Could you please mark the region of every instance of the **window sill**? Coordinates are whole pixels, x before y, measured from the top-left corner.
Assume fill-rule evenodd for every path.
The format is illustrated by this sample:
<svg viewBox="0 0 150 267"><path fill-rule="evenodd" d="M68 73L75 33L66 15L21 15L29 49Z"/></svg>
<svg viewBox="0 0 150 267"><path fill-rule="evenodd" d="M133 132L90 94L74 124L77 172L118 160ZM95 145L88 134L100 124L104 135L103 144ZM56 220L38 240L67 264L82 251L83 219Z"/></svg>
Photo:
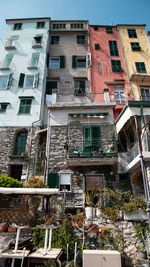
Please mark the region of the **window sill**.
<svg viewBox="0 0 150 267"><path fill-rule="evenodd" d="M31 70L34 69L38 69L38 67L36 66L29 66L26 68L30 70L31 68Z"/></svg>
<svg viewBox="0 0 150 267"><path fill-rule="evenodd" d="M10 70L10 68L6 67L0 67L0 70Z"/></svg>
<svg viewBox="0 0 150 267"><path fill-rule="evenodd" d="M20 155L9 155L10 158L17 158L24 159L24 156Z"/></svg>
<svg viewBox="0 0 150 267"><path fill-rule="evenodd" d="M14 46L5 46L5 50L15 50L17 48Z"/></svg>
<svg viewBox="0 0 150 267"><path fill-rule="evenodd" d="M39 44L34 44L33 43L32 48L42 48L42 45L41 44L37 45Z"/></svg>

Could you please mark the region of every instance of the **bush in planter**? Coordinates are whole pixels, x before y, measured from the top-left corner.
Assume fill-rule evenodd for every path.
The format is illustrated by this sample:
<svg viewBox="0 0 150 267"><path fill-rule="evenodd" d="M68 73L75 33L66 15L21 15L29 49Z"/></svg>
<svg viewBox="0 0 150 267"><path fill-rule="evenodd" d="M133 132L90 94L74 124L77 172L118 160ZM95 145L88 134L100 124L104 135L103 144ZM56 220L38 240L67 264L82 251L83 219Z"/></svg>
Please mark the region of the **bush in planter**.
<svg viewBox="0 0 150 267"><path fill-rule="evenodd" d="M0 174L0 187L15 188L19 188L23 187L23 183L19 181L18 180L13 178L6 175Z"/></svg>
<svg viewBox="0 0 150 267"><path fill-rule="evenodd" d="M131 214L135 213L139 210L143 210L144 213L146 213L146 202L144 198L145 197L140 197L134 198L131 196L129 201L128 203L124 203L123 207L122 208L123 211L127 214Z"/></svg>

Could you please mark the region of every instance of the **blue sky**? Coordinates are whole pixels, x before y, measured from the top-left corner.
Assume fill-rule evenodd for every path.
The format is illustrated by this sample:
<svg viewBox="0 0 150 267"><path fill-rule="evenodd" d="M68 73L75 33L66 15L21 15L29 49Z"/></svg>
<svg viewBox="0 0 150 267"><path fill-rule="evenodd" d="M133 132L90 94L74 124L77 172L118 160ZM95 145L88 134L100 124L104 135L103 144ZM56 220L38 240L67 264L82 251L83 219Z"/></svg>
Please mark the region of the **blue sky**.
<svg viewBox="0 0 150 267"><path fill-rule="evenodd" d="M15 18L42 17L51 17L52 20L75 19L85 19L89 20L90 24L145 24L147 25L146 30L150 30L150 0L86 0L25 0L0 0L0 12L1 16L0 23L0 36L2 36L5 28L5 19Z"/></svg>

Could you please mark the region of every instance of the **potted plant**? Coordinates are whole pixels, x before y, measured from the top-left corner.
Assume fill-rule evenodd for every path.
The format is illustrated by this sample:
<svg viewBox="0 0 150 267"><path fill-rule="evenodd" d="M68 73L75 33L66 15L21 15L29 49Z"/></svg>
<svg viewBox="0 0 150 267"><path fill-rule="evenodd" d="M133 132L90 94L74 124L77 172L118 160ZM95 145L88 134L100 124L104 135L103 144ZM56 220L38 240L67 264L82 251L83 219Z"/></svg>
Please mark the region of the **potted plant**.
<svg viewBox="0 0 150 267"><path fill-rule="evenodd" d="M86 205L85 210L86 218L89 219L93 219L95 215L94 199L96 194L96 192L94 188L92 191L90 191L86 190L85 193Z"/></svg>
<svg viewBox="0 0 150 267"><path fill-rule="evenodd" d="M124 211L124 219L126 220L133 221L148 220L148 215L146 213L146 203L144 197L133 198L131 195L129 202L128 203L124 203L122 210Z"/></svg>

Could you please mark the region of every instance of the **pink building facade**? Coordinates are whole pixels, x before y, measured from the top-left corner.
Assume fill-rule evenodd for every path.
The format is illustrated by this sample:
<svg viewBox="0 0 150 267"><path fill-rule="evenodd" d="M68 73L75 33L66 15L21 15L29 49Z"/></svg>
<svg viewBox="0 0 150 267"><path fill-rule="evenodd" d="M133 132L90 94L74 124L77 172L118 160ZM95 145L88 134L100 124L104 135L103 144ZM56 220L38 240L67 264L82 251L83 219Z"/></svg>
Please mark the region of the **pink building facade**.
<svg viewBox="0 0 150 267"><path fill-rule="evenodd" d="M94 98L96 102L101 102L108 101L112 102L116 101L116 106L114 109L114 118L116 119L122 109L124 105L128 100L132 100L132 94L124 62L121 45L119 39L117 28L114 26L99 26L91 25L90 28L90 49L92 61L91 70L91 83L92 91ZM108 99L104 99L104 92L110 93Z"/></svg>

